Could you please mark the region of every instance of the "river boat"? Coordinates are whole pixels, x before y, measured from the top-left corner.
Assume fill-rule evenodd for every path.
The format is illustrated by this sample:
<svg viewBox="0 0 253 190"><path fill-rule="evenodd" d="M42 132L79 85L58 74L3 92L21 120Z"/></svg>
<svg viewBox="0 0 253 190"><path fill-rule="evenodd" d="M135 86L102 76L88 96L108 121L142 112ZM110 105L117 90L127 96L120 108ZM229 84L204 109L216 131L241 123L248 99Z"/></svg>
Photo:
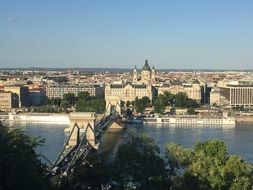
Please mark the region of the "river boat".
<svg viewBox="0 0 253 190"><path fill-rule="evenodd" d="M36 123L50 123L65 124L69 124L70 122L70 120L68 114L60 114L42 113L33 113L21 114L17 114L9 113L9 115L8 120L11 121L23 122Z"/></svg>
<svg viewBox="0 0 253 190"><path fill-rule="evenodd" d="M125 122L128 123L142 124L143 122L143 118L141 117L133 117L126 119Z"/></svg>
<svg viewBox="0 0 253 190"><path fill-rule="evenodd" d="M181 116L176 115L178 116L173 116L155 117L146 117L143 119L143 123L150 124L148 123L165 124L182 124L201 125L236 125L235 118L231 117L204 117L188 115L179 115Z"/></svg>

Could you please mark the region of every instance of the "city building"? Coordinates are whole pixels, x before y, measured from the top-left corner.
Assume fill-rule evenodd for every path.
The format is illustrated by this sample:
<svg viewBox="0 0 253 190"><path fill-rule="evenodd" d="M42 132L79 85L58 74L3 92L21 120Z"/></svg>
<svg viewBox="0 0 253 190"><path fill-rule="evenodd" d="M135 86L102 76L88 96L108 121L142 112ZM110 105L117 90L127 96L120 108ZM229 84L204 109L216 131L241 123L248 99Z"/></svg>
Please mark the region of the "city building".
<svg viewBox="0 0 253 190"><path fill-rule="evenodd" d="M217 87L213 88L210 94L210 105L216 104L217 106L228 107L232 108L235 107L241 107L241 106L245 108L248 107L253 107L253 84L249 83L241 82L237 81L237 82L228 83L226 86L222 87Z"/></svg>
<svg viewBox="0 0 253 190"><path fill-rule="evenodd" d="M201 103L202 97L202 88L198 81L194 81L196 82L188 83L176 83L174 86L174 82L171 86L171 84L164 84L159 87L158 88L158 95L161 94L162 94L167 91L168 92L173 93L171 94L176 94L180 92L183 92L187 94L190 99L196 100L197 103Z"/></svg>
<svg viewBox="0 0 253 190"><path fill-rule="evenodd" d="M212 106L216 106L214 105L219 106L221 105L221 99L220 88L213 88L210 93L210 105Z"/></svg>
<svg viewBox="0 0 253 190"><path fill-rule="evenodd" d="M147 97L151 100L153 99L155 91L154 87L151 86L153 85L147 84L137 84L129 83L125 83L123 84L110 84L105 87L105 98L106 102L107 100L114 101L112 100L120 101L120 100L125 102L130 101L130 102L135 100L137 98Z"/></svg>
<svg viewBox="0 0 253 190"><path fill-rule="evenodd" d="M29 89L29 93L30 105L33 106L38 106L42 105L46 97L46 94L44 90L42 89L31 89L30 91Z"/></svg>
<svg viewBox="0 0 253 190"><path fill-rule="evenodd" d="M29 107L30 105L29 94L28 87L26 86L18 86L14 85L16 86L5 86L4 91L9 91L17 95L18 99L18 103L19 107Z"/></svg>
<svg viewBox="0 0 253 190"><path fill-rule="evenodd" d="M233 85L229 84L228 83L227 88L229 88L229 104L230 108L235 107L241 106L245 108L248 107L253 107L253 84L243 84Z"/></svg>
<svg viewBox="0 0 253 190"><path fill-rule="evenodd" d="M145 60L145 63L141 71L139 76L139 74L136 65L133 72L133 83L141 83L148 84L155 81L156 79L156 72L154 66L153 66L152 70L150 67L147 60Z"/></svg>
<svg viewBox="0 0 253 190"><path fill-rule="evenodd" d="M105 96L104 95L104 87L100 85L50 85L46 87L46 96L51 99L52 98L63 98L63 95L68 93L72 93L76 95L77 96L79 92L88 92L90 96L101 97Z"/></svg>
<svg viewBox="0 0 253 190"><path fill-rule="evenodd" d="M154 67L151 69L148 64L148 60L145 60L145 63L140 73L138 73L138 71L136 67L134 68L133 75L133 81L124 83L125 82L117 83L116 82L106 85L105 90L105 100L108 107L109 103L114 106L117 106L121 101L126 102L131 102L135 100L136 98L140 99L144 97L148 97L151 101L157 94L157 91L155 87L151 85L153 81L154 83L156 78L155 73L155 69Z"/></svg>
<svg viewBox="0 0 253 190"><path fill-rule="evenodd" d="M0 109L1 111L5 111L9 110L13 108L17 108L19 106L18 103L18 96L15 94L9 91L10 92L4 91L0 91Z"/></svg>

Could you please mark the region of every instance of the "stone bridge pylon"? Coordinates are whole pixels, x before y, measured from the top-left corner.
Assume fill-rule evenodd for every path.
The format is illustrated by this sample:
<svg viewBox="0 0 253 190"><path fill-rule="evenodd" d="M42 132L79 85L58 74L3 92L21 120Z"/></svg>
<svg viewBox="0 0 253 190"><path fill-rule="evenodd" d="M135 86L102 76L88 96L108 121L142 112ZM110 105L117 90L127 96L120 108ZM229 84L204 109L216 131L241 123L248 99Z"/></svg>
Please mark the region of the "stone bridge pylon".
<svg viewBox="0 0 253 190"><path fill-rule="evenodd" d="M73 131L70 137L68 144L68 146L76 146L79 140L80 136L79 136L81 132L87 133L86 134L86 139L90 144L91 146L95 147L96 143L95 130L95 123L97 116L95 113L96 112L73 112L69 114L70 124L70 131Z"/></svg>

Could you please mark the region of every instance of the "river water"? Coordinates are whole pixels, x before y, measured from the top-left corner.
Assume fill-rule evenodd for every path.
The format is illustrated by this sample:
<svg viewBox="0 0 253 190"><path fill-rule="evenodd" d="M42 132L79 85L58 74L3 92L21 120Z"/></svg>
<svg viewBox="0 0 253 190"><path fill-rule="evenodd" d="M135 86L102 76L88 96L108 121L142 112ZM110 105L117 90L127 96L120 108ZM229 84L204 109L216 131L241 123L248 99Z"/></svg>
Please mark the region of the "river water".
<svg viewBox="0 0 253 190"><path fill-rule="evenodd" d="M238 125L235 127L230 127L208 126L204 127L190 126L179 126L157 125L128 124L126 130L120 132L118 131L110 131L105 136L100 152L106 155L111 154L115 154L117 147L126 135L128 131L133 129L139 134L145 133L154 139L161 151L161 154L164 155L166 144L170 142L175 142L189 148L193 147L194 143L197 141L203 141L211 139L219 139L225 142L228 148L229 154L237 154L241 156L249 162L253 164L253 125ZM69 125L57 124L59 125L52 124L30 123L21 124L19 123L15 123L11 126L15 128L20 128L26 132L30 136L43 138L45 141L44 145L37 148L37 152L42 154L54 163L63 146L64 142L67 138L68 134L64 133L64 128Z"/></svg>

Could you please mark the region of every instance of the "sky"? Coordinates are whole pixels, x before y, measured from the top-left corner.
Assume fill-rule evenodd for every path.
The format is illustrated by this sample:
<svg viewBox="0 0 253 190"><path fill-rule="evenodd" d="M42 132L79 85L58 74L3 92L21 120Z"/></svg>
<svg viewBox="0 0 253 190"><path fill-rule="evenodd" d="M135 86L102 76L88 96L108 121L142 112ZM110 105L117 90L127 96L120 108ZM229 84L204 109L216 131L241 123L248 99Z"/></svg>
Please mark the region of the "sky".
<svg viewBox="0 0 253 190"><path fill-rule="evenodd" d="M148 59L150 66L154 65L156 69L223 69L227 70L238 69L253 69L253 0L248 0L0 0L0 68L21 67L58 67L71 68L75 67L88 68L134 68L135 64L139 69L144 65L145 59Z"/></svg>

